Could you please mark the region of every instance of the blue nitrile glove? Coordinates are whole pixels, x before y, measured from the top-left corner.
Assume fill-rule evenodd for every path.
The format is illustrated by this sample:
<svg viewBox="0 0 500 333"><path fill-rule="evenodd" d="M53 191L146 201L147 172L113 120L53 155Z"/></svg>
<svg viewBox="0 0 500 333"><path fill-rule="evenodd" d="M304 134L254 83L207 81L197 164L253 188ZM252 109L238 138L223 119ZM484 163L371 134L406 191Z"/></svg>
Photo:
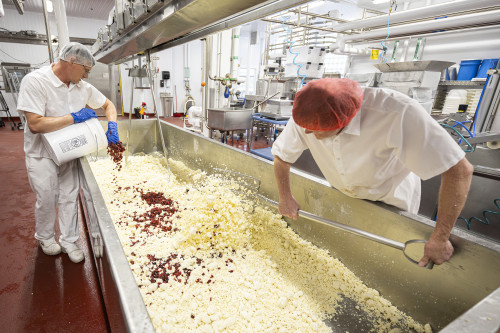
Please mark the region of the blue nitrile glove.
<svg viewBox="0 0 500 333"><path fill-rule="evenodd" d="M72 115L74 119L74 123L80 123L92 118L97 118L97 116L94 111L94 110L87 108L82 108L80 111L72 113L70 114Z"/></svg>
<svg viewBox="0 0 500 333"><path fill-rule="evenodd" d="M119 141L119 137L117 127L117 123L113 121L109 121L108 124L108 130L106 133L107 138L109 143L114 143Z"/></svg>

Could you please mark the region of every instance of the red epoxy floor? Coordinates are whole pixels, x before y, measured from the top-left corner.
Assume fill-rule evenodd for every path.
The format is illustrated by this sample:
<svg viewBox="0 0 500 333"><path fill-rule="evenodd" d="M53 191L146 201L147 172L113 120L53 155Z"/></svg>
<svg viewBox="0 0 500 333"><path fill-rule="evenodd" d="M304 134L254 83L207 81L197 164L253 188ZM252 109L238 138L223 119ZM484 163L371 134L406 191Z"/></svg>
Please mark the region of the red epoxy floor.
<svg viewBox="0 0 500 333"><path fill-rule="evenodd" d="M12 131L9 127L0 127L0 204L2 208L0 220L0 266L2 270L0 277L0 331L6 332L108 332L106 318L94 265L90 258L85 229L80 218L80 238L78 242L84 251L86 259L83 263L75 264L71 262L66 254L47 256L39 248L34 236L34 212L35 196L30 187L25 168L23 145L23 131Z"/></svg>
<svg viewBox="0 0 500 333"><path fill-rule="evenodd" d="M66 254L47 256L42 252L34 238L34 214L35 196L29 185L24 159L23 142L23 131L12 131L8 122L6 127L0 127L0 205L1 209L0 222L0 332L109 332L103 301L94 264L90 258L90 250L85 226L80 216L80 238L78 242L85 254L86 260L78 264L72 263ZM253 149L270 146L265 138L260 137L253 144ZM167 118L163 120L182 127L182 118ZM234 147L248 151L245 140L235 141Z"/></svg>

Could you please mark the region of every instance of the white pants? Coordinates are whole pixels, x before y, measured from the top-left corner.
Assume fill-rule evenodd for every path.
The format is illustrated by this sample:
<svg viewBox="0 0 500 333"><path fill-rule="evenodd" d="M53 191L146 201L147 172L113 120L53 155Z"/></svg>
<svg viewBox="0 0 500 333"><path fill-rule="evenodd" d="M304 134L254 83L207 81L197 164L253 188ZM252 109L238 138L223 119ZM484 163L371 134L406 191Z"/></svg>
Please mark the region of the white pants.
<svg viewBox="0 0 500 333"><path fill-rule="evenodd" d="M44 158L26 157L26 165L30 184L32 189L36 195L35 218L36 222L36 229L35 238L38 240L48 240L53 238L55 233L54 228L58 210L59 224L61 235L59 241L62 245L69 243L73 243L79 238L78 223L78 205L79 183L77 160L70 161L58 167L50 158Z"/></svg>

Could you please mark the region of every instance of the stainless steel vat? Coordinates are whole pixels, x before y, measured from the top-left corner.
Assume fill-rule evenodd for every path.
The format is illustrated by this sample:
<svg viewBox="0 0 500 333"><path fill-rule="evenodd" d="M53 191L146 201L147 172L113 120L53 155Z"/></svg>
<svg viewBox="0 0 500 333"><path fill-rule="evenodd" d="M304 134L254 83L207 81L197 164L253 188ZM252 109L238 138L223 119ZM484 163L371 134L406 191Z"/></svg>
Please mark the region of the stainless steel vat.
<svg viewBox="0 0 500 333"><path fill-rule="evenodd" d="M450 263L435 267L431 270L422 269L408 262L398 250L304 219L288 220L289 226L303 238L326 250L339 259L369 286L376 289L396 306L420 322L431 324L436 332L449 324L460 324L460 316L467 311L467 324L474 323L479 332L496 332L500 323L498 293L491 294L500 287L500 244L456 228L452 232L451 240L455 247L456 252ZM130 332L153 332L153 328L100 192L89 166L89 160L94 157L81 158L83 180L85 184L83 192L87 223L111 328L125 327ZM330 187L326 181L292 168L291 179L292 190L302 209L339 222L399 241L405 241L409 239L428 238L433 229L434 221L403 213L387 205L351 198ZM161 122L169 157L182 161L189 167L210 172L215 168L225 168L243 173L261 180L260 193L274 200L278 199L272 162L163 122ZM155 120L134 120L132 124L130 149L131 153L163 151ZM357 332L356 325L347 314L330 323L334 330ZM490 312L474 313L474 305L479 302L488 304ZM120 137L126 137L127 121L118 121ZM482 323L497 325L497 329L485 330Z"/></svg>
<svg viewBox="0 0 500 333"><path fill-rule="evenodd" d="M264 116L276 119L289 119L292 115L293 100L270 99L266 102L265 107L260 113Z"/></svg>
<svg viewBox="0 0 500 333"><path fill-rule="evenodd" d="M230 108L208 108L208 119L207 124L209 128L217 130L229 131L238 130L244 130L251 129L252 125L252 119L253 109L248 109L236 108L232 107Z"/></svg>

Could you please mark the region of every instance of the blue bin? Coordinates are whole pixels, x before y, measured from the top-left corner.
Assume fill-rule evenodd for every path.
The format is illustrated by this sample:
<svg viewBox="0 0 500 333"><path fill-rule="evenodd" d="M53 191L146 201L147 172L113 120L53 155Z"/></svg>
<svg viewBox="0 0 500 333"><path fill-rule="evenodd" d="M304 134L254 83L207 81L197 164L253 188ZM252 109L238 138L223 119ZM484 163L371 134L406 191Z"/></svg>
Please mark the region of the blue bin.
<svg viewBox="0 0 500 333"><path fill-rule="evenodd" d="M486 78L487 76L487 70L491 69L492 68L496 68L499 58L496 59L483 59L483 60L476 76L476 78Z"/></svg>
<svg viewBox="0 0 500 333"><path fill-rule="evenodd" d="M475 77L478 71L481 62L480 58L479 60L465 60L461 61L460 66L460 68L457 77L457 81L468 81Z"/></svg>

